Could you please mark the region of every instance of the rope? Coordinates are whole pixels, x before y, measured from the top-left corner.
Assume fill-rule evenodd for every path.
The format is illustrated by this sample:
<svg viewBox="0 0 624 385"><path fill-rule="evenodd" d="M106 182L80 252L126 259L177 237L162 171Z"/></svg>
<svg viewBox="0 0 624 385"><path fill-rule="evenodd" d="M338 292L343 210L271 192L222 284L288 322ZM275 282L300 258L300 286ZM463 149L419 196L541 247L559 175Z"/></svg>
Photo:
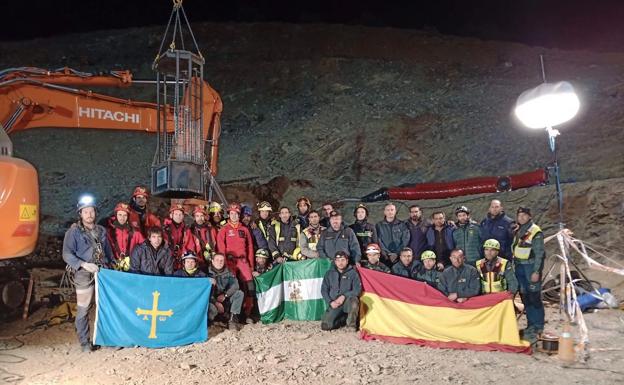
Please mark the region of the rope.
<svg viewBox="0 0 624 385"><path fill-rule="evenodd" d="M623 268L624 268L624 265L600 252L594 249L593 247L589 246L590 244L586 242L582 242L585 244L586 248L592 251L596 254ZM619 254L624 255L624 253L621 253L617 252L607 249L607 251L610 251Z"/></svg>
<svg viewBox="0 0 624 385"><path fill-rule="evenodd" d="M62 287L66 283L70 285L71 286L67 286L71 288L75 287L75 272L73 268L68 265L67 265L65 270L66 270L62 277L60 287ZM88 285L90 286L95 280L95 274L91 274L91 278L89 281Z"/></svg>

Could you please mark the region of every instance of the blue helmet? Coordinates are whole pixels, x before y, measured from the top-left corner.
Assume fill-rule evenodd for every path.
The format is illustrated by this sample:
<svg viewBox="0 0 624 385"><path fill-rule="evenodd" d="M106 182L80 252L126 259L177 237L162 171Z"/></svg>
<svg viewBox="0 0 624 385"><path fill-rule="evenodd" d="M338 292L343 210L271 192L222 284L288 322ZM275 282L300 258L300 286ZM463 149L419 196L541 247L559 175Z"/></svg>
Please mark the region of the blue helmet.
<svg viewBox="0 0 624 385"><path fill-rule="evenodd" d="M252 216L252 214L253 212L251 207L246 205L243 205L241 208L242 213L241 211L242 216Z"/></svg>

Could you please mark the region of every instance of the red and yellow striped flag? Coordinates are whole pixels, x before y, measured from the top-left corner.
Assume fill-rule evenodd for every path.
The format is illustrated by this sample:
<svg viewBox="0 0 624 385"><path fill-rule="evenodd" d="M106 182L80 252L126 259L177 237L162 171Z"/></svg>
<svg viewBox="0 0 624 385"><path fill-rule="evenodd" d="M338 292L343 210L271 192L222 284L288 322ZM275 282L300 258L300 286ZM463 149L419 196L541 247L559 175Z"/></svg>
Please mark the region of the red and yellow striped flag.
<svg viewBox="0 0 624 385"><path fill-rule="evenodd" d="M461 304L449 301L443 294L424 283L368 269L359 268L363 288L360 313L360 337L365 340L379 340L402 344L413 344L432 347L525 353L530 354L531 350L529 343L520 339L511 295L506 292L484 295L472 298Z"/></svg>

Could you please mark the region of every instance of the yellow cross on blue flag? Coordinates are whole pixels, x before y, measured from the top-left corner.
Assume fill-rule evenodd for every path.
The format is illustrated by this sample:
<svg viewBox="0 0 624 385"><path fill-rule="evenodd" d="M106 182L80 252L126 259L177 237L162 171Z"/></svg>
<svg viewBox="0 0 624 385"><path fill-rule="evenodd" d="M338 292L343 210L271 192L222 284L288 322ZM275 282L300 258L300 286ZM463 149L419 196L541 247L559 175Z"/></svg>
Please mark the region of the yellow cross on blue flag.
<svg viewBox="0 0 624 385"><path fill-rule="evenodd" d="M154 348L184 345L208 340L208 325L207 314L211 285L209 278L194 278L151 276L103 269L97 274L96 285L96 301L97 309L93 343L104 346L141 346Z"/></svg>

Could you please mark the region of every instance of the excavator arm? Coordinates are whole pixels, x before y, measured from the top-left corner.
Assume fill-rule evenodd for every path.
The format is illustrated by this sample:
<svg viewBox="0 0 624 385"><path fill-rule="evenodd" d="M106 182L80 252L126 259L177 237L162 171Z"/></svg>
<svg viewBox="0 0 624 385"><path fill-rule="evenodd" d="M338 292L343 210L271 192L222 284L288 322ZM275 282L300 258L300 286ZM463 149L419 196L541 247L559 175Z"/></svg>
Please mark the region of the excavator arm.
<svg viewBox="0 0 624 385"><path fill-rule="evenodd" d="M55 71L27 67L7 70L0 72L0 122L8 134L33 128L79 128L144 131L150 133L157 133L157 105L153 103L119 98L94 92L82 87L104 87L127 88L133 84L132 74L128 71L113 71L109 73L96 75L77 71L66 67ZM218 93L204 81L202 85L204 122L202 128L206 149L206 158L213 176L217 174L218 152L218 143L220 132L220 116L222 109L222 102ZM172 107L161 116L167 120L168 131L172 133L174 115Z"/></svg>
<svg viewBox="0 0 624 385"><path fill-rule="evenodd" d="M155 103L118 98L92 91L86 88L100 87L128 88L135 83L129 71L115 71L104 74L90 74L66 68L52 71L29 67L0 71L0 128L3 132L0 138L0 217L3 221L0 231L0 260L26 255L34 250L38 236L39 214L39 193L37 173L33 166L23 160L12 157L9 134L34 128L79 128L142 131L149 133L158 133L158 109ZM219 95L206 81L201 83L204 116L202 129L205 157L212 176L217 174L218 148L222 102ZM160 119L165 119L168 133L173 132L174 111L168 105L161 109ZM201 81L198 77L190 81ZM185 98L193 97L185 94Z"/></svg>

